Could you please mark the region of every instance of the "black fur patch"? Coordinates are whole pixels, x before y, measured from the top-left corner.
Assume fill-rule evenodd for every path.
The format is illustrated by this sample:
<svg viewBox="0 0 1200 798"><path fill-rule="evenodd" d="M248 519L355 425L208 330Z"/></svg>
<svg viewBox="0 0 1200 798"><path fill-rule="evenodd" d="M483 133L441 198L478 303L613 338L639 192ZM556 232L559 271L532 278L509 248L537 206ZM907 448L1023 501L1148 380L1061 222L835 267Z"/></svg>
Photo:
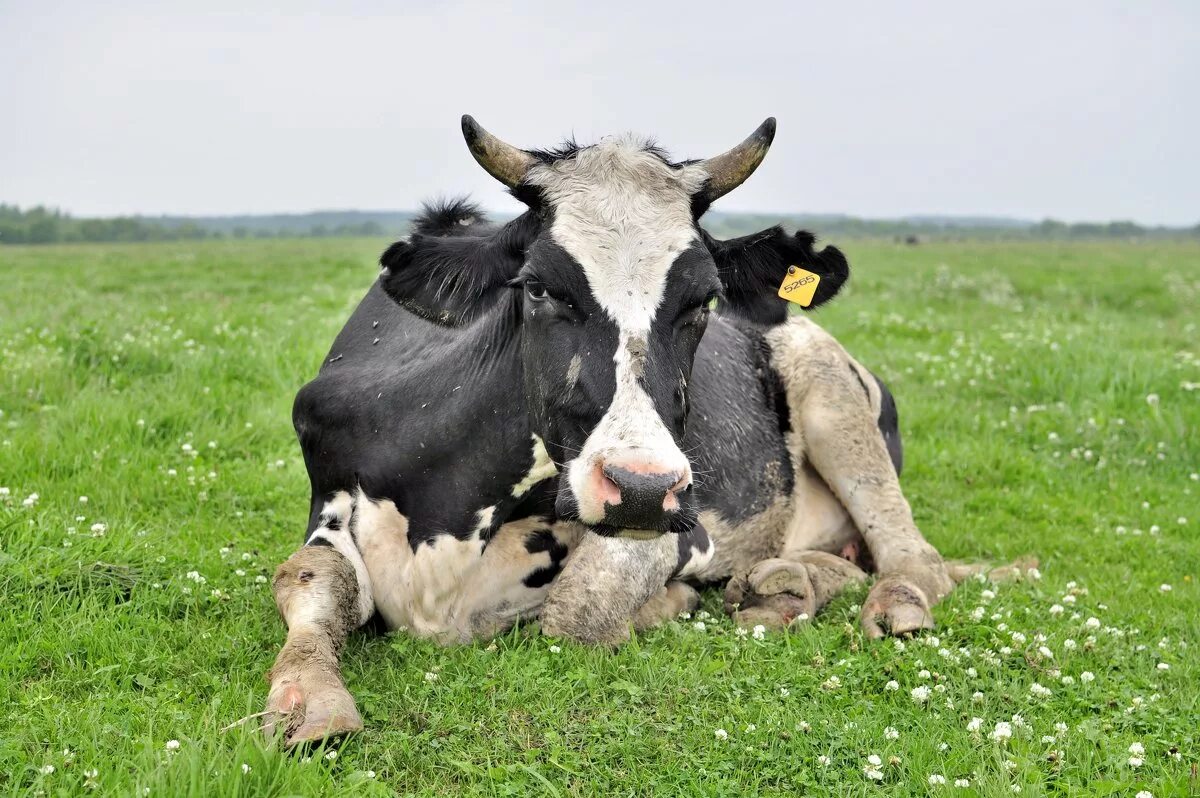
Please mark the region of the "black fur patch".
<svg viewBox="0 0 1200 798"><path fill-rule="evenodd" d="M421 232L423 228L439 231L458 226L470 204L461 201L428 210L416 226L418 230L408 240L394 243L382 255L380 284L389 297L408 310L433 322L449 326L462 326L492 304L521 267L526 251L542 226L539 215L529 211L500 228L466 226L465 231L455 230L453 235Z"/></svg>
<svg viewBox="0 0 1200 798"><path fill-rule="evenodd" d="M549 565L534 570L524 578L523 583L526 587L533 588L543 587L548 584L561 572L563 563L568 553L567 547L555 538L550 529L540 529L532 533L525 541L525 548L529 553L548 552L551 561Z"/></svg>
<svg viewBox="0 0 1200 798"><path fill-rule="evenodd" d="M815 236L803 230L788 236L780 225L748 236L721 241L702 231L702 236L716 263L724 291L723 310L757 324L774 325L786 321L789 303L778 296L777 292L789 266L795 265L819 275L820 280L812 302L806 310L813 310L833 298L849 278L849 264L837 247L829 246L818 252L814 250Z"/></svg>

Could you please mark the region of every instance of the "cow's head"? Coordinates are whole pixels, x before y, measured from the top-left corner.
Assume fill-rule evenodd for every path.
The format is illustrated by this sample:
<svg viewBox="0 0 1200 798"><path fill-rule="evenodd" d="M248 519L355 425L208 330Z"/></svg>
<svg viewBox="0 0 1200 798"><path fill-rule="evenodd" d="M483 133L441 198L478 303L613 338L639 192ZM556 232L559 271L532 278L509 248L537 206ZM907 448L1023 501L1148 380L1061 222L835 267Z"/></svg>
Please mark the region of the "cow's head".
<svg viewBox="0 0 1200 798"><path fill-rule="evenodd" d="M823 275L812 308L833 297L849 273L844 257L833 247L815 253L811 234L786 235L779 227L732 241L715 241L697 223L710 204L745 181L763 160L775 133L775 119L769 119L737 147L712 159L674 163L658 147L630 137L611 138L589 147L568 146L556 151L527 151L505 144L465 115L462 129L475 159L530 209L498 231L481 237L415 235L385 252L383 287L397 302L432 320L451 325L469 324L485 309L502 303L519 335L527 401L534 429L561 468L557 505L559 516L577 519L603 533L646 536L691 528L696 516L692 466L682 444L688 413L688 386L695 354L717 299L723 312L760 325L783 322L787 304L775 294L790 264Z"/></svg>

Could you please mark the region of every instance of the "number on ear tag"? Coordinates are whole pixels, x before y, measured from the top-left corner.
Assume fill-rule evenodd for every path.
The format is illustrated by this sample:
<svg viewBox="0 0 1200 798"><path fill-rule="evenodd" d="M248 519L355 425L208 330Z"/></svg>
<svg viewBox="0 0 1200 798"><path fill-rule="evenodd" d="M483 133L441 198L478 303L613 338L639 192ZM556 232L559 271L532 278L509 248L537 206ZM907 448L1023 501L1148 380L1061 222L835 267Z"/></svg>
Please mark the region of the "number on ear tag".
<svg viewBox="0 0 1200 798"><path fill-rule="evenodd" d="M789 266L788 271L778 291L778 296L802 307L808 307L812 302L821 276L796 266Z"/></svg>

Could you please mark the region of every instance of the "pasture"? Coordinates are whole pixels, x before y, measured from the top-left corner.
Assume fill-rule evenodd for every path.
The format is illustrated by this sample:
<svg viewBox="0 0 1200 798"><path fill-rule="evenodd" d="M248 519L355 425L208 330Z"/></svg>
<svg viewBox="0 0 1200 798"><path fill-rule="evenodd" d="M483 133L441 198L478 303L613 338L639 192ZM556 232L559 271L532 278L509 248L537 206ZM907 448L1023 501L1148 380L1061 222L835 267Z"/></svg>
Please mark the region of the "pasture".
<svg viewBox="0 0 1200 798"><path fill-rule="evenodd" d="M907 461L902 481L924 534L948 557L1005 561L1030 553L1040 558L1040 578L998 586L969 581L936 609L937 631L906 643L864 641L854 618L861 591L844 596L812 623L787 634L740 632L722 615L718 590L707 593L703 612L637 638L615 654L543 638L530 623L490 643L447 649L399 636L355 633L343 653L344 672L368 731L325 749L290 755L261 745L253 723L222 730L265 703L267 671L285 635L270 592L269 575L302 541L309 487L290 423L290 403L375 275L380 239L320 239L0 249L0 795L820 795L1196 795L1200 713L1200 246L1189 244L849 244L851 287L816 318L891 385L898 399Z"/></svg>

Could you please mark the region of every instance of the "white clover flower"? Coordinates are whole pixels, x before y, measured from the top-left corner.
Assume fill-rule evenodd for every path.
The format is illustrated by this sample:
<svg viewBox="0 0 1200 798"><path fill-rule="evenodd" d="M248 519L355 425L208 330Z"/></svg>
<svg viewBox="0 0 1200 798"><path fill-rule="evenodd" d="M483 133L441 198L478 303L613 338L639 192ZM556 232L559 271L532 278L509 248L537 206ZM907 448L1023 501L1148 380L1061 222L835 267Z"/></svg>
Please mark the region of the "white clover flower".
<svg viewBox="0 0 1200 798"><path fill-rule="evenodd" d="M1136 793L1135 798L1154 798L1154 794L1146 790L1142 790Z"/></svg>
<svg viewBox="0 0 1200 798"><path fill-rule="evenodd" d="M946 784L946 779L943 775L937 774L931 774L928 778L928 782L930 786L935 786L942 785Z"/></svg>
<svg viewBox="0 0 1200 798"><path fill-rule="evenodd" d="M788 697L790 694L790 690L785 687L780 687L780 696L784 698Z"/></svg>
<svg viewBox="0 0 1200 798"><path fill-rule="evenodd" d="M968 732L976 732L982 727L983 721L980 717L973 717L968 723L966 728Z"/></svg>
<svg viewBox="0 0 1200 798"><path fill-rule="evenodd" d="M178 751L180 749L181 745L180 741L176 739L170 739L165 745L166 750L170 752Z"/></svg>
<svg viewBox="0 0 1200 798"><path fill-rule="evenodd" d="M828 767L830 765L831 761L830 757L823 755L819 755L817 758L817 763L824 767Z"/></svg>
<svg viewBox="0 0 1200 798"><path fill-rule="evenodd" d="M1098 618L1094 617L1090 617L1086 620L1084 625L1088 628L1093 629L1097 629L1101 627L1101 623Z"/></svg>
<svg viewBox="0 0 1200 798"><path fill-rule="evenodd" d="M693 628L697 631L704 632L706 629L706 623L702 621L698 621L693 624Z"/></svg>
<svg viewBox="0 0 1200 798"><path fill-rule="evenodd" d="M1060 682L1064 685L1069 686L1074 684L1075 680L1073 676L1067 675L1061 675Z"/></svg>
<svg viewBox="0 0 1200 798"><path fill-rule="evenodd" d="M903 652L906 648L906 644L901 640L897 638L893 638L893 643L894 649L898 652Z"/></svg>
<svg viewBox="0 0 1200 798"><path fill-rule="evenodd" d="M1061 722L1055 722L1054 726L1055 730L1060 734L1065 734L1069 728L1067 723L1059 721Z"/></svg>
<svg viewBox="0 0 1200 798"><path fill-rule="evenodd" d="M756 731L756 725L752 723L746 724L745 731L748 733Z"/></svg>
<svg viewBox="0 0 1200 798"><path fill-rule="evenodd" d="M876 754L872 754L867 757L868 764L878 767L882 765L882 761L880 757Z"/></svg>
<svg viewBox="0 0 1200 798"><path fill-rule="evenodd" d="M1011 738L1013 733L1010 722L1000 721L996 723L994 730L990 733L990 737L994 740L1001 742L1005 741Z"/></svg>
<svg viewBox="0 0 1200 798"><path fill-rule="evenodd" d="M899 691L899 683L895 680L889 680L885 685L885 690L890 691Z"/></svg>
<svg viewBox="0 0 1200 798"><path fill-rule="evenodd" d="M822 688L828 690L835 690L839 688L841 684L840 679L837 675L831 675L826 681L821 684Z"/></svg>
<svg viewBox="0 0 1200 798"><path fill-rule="evenodd" d="M260 574L255 577L255 582L260 584L264 584L268 581L266 576Z"/></svg>
<svg viewBox="0 0 1200 798"><path fill-rule="evenodd" d="M1140 742L1133 742L1128 748L1128 752L1132 754L1140 756L1145 754L1145 750L1144 745Z"/></svg>
<svg viewBox="0 0 1200 798"><path fill-rule="evenodd" d="M870 767L864 767L864 773L869 779L878 781L883 779L883 772L877 769Z"/></svg>
<svg viewBox="0 0 1200 798"><path fill-rule="evenodd" d="M972 678L976 678L978 675L977 669L973 667L968 667L965 672L968 677Z"/></svg>
<svg viewBox="0 0 1200 798"><path fill-rule="evenodd" d="M1058 615L1064 613L1064 607L1060 604L1053 604L1049 609L1049 614L1054 615Z"/></svg>
<svg viewBox="0 0 1200 798"><path fill-rule="evenodd" d="M1013 642L1019 645L1024 644L1027 639L1025 634L1019 631L1015 631L1011 633L1011 638Z"/></svg>
<svg viewBox="0 0 1200 798"><path fill-rule="evenodd" d="M890 740L895 740L899 738L900 734L898 730L893 727L889 726L884 728L883 734L884 738Z"/></svg>
<svg viewBox="0 0 1200 798"><path fill-rule="evenodd" d="M1164 593L1172 591L1172 585L1164 583L1160 585L1159 590Z"/></svg>
<svg viewBox="0 0 1200 798"><path fill-rule="evenodd" d="M336 759L338 755L337 750L329 750L324 756L324 758L331 761Z"/></svg>
<svg viewBox="0 0 1200 798"><path fill-rule="evenodd" d="M1170 669L1170 665L1165 662L1159 662L1156 666L1158 670L1162 671L1166 671Z"/></svg>
<svg viewBox="0 0 1200 798"><path fill-rule="evenodd" d="M796 730L807 733L811 730L811 726L808 722L804 721L799 721L795 726Z"/></svg>
<svg viewBox="0 0 1200 798"><path fill-rule="evenodd" d="M88 503L89 499L86 495L82 495L78 497L78 502L84 504Z"/></svg>
<svg viewBox="0 0 1200 798"><path fill-rule="evenodd" d="M922 679L927 679L931 678L931 674L929 670L923 669L918 672L918 677Z"/></svg>
<svg viewBox="0 0 1200 798"><path fill-rule="evenodd" d="M1068 604L1072 605L1077 602L1077 598L1072 594L1066 594L1061 599L1062 604Z"/></svg>
<svg viewBox="0 0 1200 798"><path fill-rule="evenodd" d="M717 728L714 733L716 738L720 740L724 740L728 738L728 732L722 728Z"/></svg>
<svg viewBox="0 0 1200 798"><path fill-rule="evenodd" d="M1131 768L1137 768L1141 766L1144 761L1141 757L1135 756L1129 756L1128 763Z"/></svg>
<svg viewBox="0 0 1200 798"><path fill-rule="evenodd" d="M976 703L981 703L985 700L985 696L983 692L979 691L975 691L972 695L972 701Z"/></svg>
<svg viewBox="0 0 1200 798"><path fill-rule="evenodd" d="M550 653L558 654L562 650L560 646L556 645L551 645L548 649Z"/></svg>
<svg viewBox="0 0 1200 798"><path fill-rule="evenodd" d="M954 786L960 788L970 788L970 780L963 778L959 778L954 781Z"/></svg>
<svg viewBox="0 0 1200 798"><path fill-rule="evenodd" d="M1160 398L1157 393L1149 393L1145 398L1146 403L1151 406L1155 406L1159 404Z"/></svg>
<svg viewBox="0 0 1200 798"><path fill-rule="evenodd" d="M928 701L931 691L929 687L924 685L911 689L910 694L913 701L919 703L924 703Z"/></svg>
<svg viewBox="0 0 1200 798"><path fill-rule="evenodd" d="M1081 682L1085 683L1089 683L1093 681L1095 677L1093 673L1089 671L1083 671L1079 677Z"/></svg>
<svg viewBox="0 0 1200 798"><path fill-rule="evenodd" d="M1064 640L1063 645L1064 650L1073 650L1077 648L1077 642L1073 639L1068 639Z"/></svg>
<svg viewBox="0 0 1200 798"><path fill-rule="evenodd" d="M432 672L424 672L424 680L430 683L438 681L439 677L438 673Z"/></svg>
<svg viewBox="0 0 1200 798"><path fill-rule="evenodd" d="M1012 784L1009 790L1013 793L1022 793L1022 787L1017 784Z"/></svg>
<svg viewBox="0 0 1200 798"><path fill-rule="evenodd" d="M41 766L38 770L38 772L43 775L49 775L55 772L55 768L52 764L48 764Z"/></svg>
<svg viewBox="0 0 1200 798"><path fill-rule="evenodd" d="M757 640L761 640L765 639L765 635L766 629L764 625L759 624L754 626L752 630L752 637Z"/></svg>
<svg viewBox="0 0 1200 798"><path fill-rule="evenodd" d="M746 628L738 626L740 627L735 628L735 636L742 638L746 636L749 632Z"/></svg>
<svg viewBox="0 0 1200 798"><path fill-rule="evenodd" d="M1054 654L1048 647L1043 645L1038 648L1038 653L1042 656L1046 658L1050 659L1054 658Z"/></svg>
<svg viewBox="0 0 1200 798"><path fill-rule="evenodd" d="M1030 693L1036 697L1043 698L1049 698L1052 694L1052 690L1036 682L1030 686Z"/></svg>
<svg viewBox="0 0 1200 798"><path fill-rule="evenodd" d="M252 769L250 765L246 763L242 763L241 770L244 775L250 773Z"/></svg>

